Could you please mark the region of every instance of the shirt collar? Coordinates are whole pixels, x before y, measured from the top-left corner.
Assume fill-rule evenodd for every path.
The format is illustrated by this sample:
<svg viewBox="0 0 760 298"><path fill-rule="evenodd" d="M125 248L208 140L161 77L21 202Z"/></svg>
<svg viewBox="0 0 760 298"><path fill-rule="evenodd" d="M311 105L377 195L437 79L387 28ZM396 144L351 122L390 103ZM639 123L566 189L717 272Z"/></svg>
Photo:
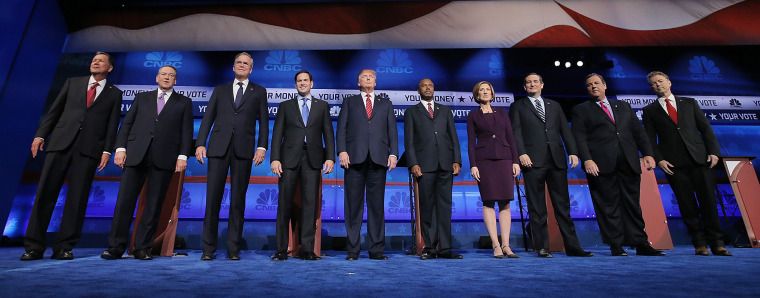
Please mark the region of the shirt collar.
<svg viewBox="0 0 760 298"><path fill-rule="evenodd" d="M361 91L361 95L362 99L365 99L367 96L367 94L370 94L371 100L373 100L374 102L375 97L374 93L367 93L363 91Z"/></svg>
<svg viewBox="0 0 760 298"><path fill-rule="evenodd" d="M675 102L675 96L671 93L669 96L665 97L659 97L658 100L662 105L666 104L665 101L666 97L668 99L673 103Z"/></svg>
<svg viewBox="0 0 760 298"><path fill-rule="evenodd" d="M174 92L173 88L168 91L164 91L160 89L162 88L157 88L157 96L160 97L161 93L164 92L166 93L165 98L165 100L169 100L168 99L172 94Z"/></svg>
<svg viewBox="0 0 760 298"><path fill-rule="evenodd" d="M91 75L88 84L88 86L92 85L96 80L95 81L94 76ZM100 81L97 81L102 88L104 85L105 87L106 81L107 83L106 79L104 79Z"/></svg>
<svg viewBox="0 0 760 298"><path fill-rule="evenodd" d="M249 82L249 81L250 80L246 79L242 81L238 81L240 80L235 79L234 85L237 86L238 84L238 82L242 82L244 86L247 86Z"/></svg>

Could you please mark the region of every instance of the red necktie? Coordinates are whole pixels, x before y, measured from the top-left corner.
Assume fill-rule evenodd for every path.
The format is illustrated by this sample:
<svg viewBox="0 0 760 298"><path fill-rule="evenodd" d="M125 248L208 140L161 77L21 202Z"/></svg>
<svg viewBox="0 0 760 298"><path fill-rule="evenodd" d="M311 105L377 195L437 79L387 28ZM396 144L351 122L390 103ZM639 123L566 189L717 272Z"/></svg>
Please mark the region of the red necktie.
<svg viewBox="0 0 760 298"><path fill-rule="evenodd" d="M615 122L615 121L611 114L609 110L606 106L603 101L599 103L601 104L600 105L605 112L612 121L614 124Z"/></svg>
<svg viewBox="0 0 760 298"><path fill-rule="evenodd" d="M100 85L99 84L98 82L95 82L88 90L86 95L87 99L87 108L89 108L92 104L93 103L96 96L96 87Z"/></svg>
<svg viewBox="0 0 760 298"><path fill-rule="evenodd" d="M666 103L666 106L668 114L675 124L678 124L678 120L677 113L676 109L675 109L668 98L665 99Z"/></svg>
<svg viewBox="0 0 760 298"><path fill-rule="evenodd" d="M368 120L371 117L373 108L372 107L371 96L372 95L368 94L366 96L366 111Z"/></svg>
<svg viewBox="0 0 760 298"><path fill-rule="evenodd" d="M428 103L428 111L431 117L431 119L434 115L432 108L432 103Z"/></svg>

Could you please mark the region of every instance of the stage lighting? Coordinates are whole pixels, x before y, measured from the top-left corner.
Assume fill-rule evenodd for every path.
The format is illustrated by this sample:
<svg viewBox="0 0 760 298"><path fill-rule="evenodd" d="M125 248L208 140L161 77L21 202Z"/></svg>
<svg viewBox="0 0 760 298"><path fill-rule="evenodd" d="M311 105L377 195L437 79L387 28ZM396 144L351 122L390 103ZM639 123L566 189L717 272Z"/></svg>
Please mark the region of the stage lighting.
<svg viewBox="0 0 760 298"><path fill-rule="evenodd" d="M567 61L569 62L565 62L565 66L566 68L570 68L571 64L571 62Z"/></svg>
<svg viewBox="0 0 760 298"><path fill-rule="evenodd" d="M561 63L559 60L555 60L554 63L555 67L559 67Z"/></svg>
<svg viewBox="0 0 760 298"><path fill-rule="evenodd" d="M577 63L576 63L578 67L582 67L584 63L582 62L584 61L579 61L581 60L577 61Z"/></svg>

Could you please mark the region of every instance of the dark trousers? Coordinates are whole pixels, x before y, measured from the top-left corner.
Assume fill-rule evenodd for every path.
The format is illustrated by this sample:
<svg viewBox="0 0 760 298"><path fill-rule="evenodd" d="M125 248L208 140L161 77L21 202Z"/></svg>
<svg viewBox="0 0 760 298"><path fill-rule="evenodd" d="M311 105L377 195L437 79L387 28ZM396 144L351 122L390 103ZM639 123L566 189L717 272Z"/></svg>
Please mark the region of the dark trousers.
<svg viewBox="0 0 760 298"><path fill-rule="evenodd" d="M34 250L42 252L46 249L45 235L61 189L68 172L69 173L68 188L61 222L56 241L53 247L54 252L72 250L80 238L89 196L95 171L101 160L80 154L79 147L79 139L78 135L67 150L47 152L35 199L24 240L24 244L26 251Z"/></svg>
<svg viewBox="0 0 760 298"><path fill-rule="evenodd" d="M666 175L668 181L676 197L681 215L689 234L692 239L692 243L695 247L709 245L715 247L724 245L723 234L717 211L716 195L715 194L716 184L714 174L708 166L698 164L691 162L690 164L673 168L674 175Z"/></svg>
<svg viewBox="0 0 760 298"><path fill-rule="evenodd" d="M451 171L440 170L433 172L424 172L421 176L417 178L419 193L419 205L422 237L425 244L424 251L431 252L446 253L451 251L451 219L453 175Z"/></svg>
<svg viewBox="0 0 760 298"><path fill-rule="evenodd" d="M299 164L294 168L284 168L278 183L279 190L278 205L276 223L276 231L277 251L284 253L288 251L289 231L290 233L289 224L293 218L292 213L293 200L295 196L295 191L300 181L301 205L301 231L300 235L301 243L301 253L314 252L314 244L316 228L316 220L317 208L321 208L321 202L319 199L319 192L321 173L321 168L314 169L310 165L306 150L303 150Z"/></svg>
<svg viewBox="0 0 760 298"><path fill-rule="evenodd" d="M129 239L129 231L138 198L144 184L147 184L145 200L145 205L141 219L136 225L135 232L135 250L150 250L153 246L157 224L162 206L173 174L172 170L159 169L155 165L151 156L149 148L141 163L135 166L126 166L123 171L120 186L109 235L109 250L118 253L122 253L126 250Z"/></svg>
<svg viewBox="0 0 760 298"><path fill-rule="evenodd" d="M640 205L640 187L641 175L633 171L624 156L621 149L618 153L615 172L608 174L600 174L596 177L587 174L590 192L603 241L611 245L632 245L639 246L648 244L648 238L644 230L644 222Z"/></svg>
<svg viewBox="0 0 760 298"><path fill-rule="evenodd" d="M549 240L547 222L548 217L545 196L547 186L557 222L563 239L565 250L572 253L582 251L570 213L570 205L567 175L567 170L558 168L554 163L549 150L548 150L545 164L541 167L523 168L523 174L525 182L525 189L534 248L538 250L543 249L549 249Z"/></svg>
<svg viewBox="0 0 760 298"><path fill-rule="evenodd" d="M208 157L208 172L206 205L202 240L204 253L212 254L217 250L219 214L224 196L228 169L230 174L230 189L228 198L230 203L229 211L227 241L227 253L239 253L239 244L243 229L246 193L249 183L252 166L252 159L240 159L235 156L234 142L230 142L228 149L223 157Z"/></svg>
<svg viewBox="0 0 760 298"><path fill-rule="evenodd" d="M365 192L366 190L367 218L367 239L369 253L383 253L385 242L384 199L387 167L373 163L368 155L363 163L350 165L345 171L344 177L345 183L344 214L347 237L347 253L358 254L360 250L360 239L364 205Z"/></svg>

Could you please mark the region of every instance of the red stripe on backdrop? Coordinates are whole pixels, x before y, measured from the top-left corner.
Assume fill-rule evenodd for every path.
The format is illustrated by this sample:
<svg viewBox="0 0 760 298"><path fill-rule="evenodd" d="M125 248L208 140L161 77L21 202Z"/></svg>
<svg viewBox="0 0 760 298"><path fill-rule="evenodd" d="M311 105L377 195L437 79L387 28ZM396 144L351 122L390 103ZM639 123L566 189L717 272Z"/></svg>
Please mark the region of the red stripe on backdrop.
<svg viewBox="0 0 760 298"><path fill-rule="evenodd" d="M588 35L587 39L591 41L591 46L671 46L694 45L748 45L760 43L760 22L756 21L760 18L760 1L746 1L726 8L716 12L692 24L676 28L644 31L623 29L602 23L587 17L559 4L583 29ZM555 46L553 39L549 39L543 36L543 32L538 32L547 42L542 47L555 47L564 46L565 38L558 38Z"/></svg>
<svg viewBox="0 0 760 298"><path fill-rule="evenodd" d="M88 8L66 11L66 20L70 33L90 27L103 25L135 30L156 25L189 15L205 13L239 17L258 22L308 32L328 34L358 34L374 32L402 24L430 13L446 5L450 1L438 1L436 2L399 2L333 3L281 4L266 5L183 7L179 6L163 7L128 7L117 9L98 9L97 14Z"/></svg>

